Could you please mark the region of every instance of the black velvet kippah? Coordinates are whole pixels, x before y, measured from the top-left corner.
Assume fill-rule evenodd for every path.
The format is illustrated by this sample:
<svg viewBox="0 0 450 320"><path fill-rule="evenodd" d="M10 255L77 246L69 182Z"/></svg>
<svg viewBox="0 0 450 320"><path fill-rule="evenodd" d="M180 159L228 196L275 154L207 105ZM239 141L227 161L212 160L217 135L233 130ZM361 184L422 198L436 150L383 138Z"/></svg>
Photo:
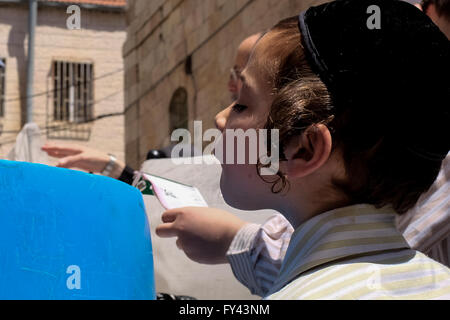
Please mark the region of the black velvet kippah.
<svg viewBox="0 0 450 320"><path fill-rule="evenodd" d="M335 114L346 113L355 120L343 133L363 149L379 140L380 134L401 147L423 158L439 161L443 160L450 149L450 117L449 113L450 99L450 43L446 37L425 14L409 3L395 0L338 0L319 6L310 8L299 16L299 27L307 57L313 69L321 78L331 94ZM367 8L374 5L378 7L381 24L379 29L369 28L368 21L374 13Z"/></svg>

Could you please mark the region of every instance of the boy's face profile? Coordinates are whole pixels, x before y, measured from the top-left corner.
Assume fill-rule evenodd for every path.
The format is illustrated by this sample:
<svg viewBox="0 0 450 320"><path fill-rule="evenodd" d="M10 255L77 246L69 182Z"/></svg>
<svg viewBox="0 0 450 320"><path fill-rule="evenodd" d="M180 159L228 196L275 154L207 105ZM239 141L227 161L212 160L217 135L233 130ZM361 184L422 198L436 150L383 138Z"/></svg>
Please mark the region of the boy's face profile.
<svg viewBox="0 0 450 320"><path fill-rule="evenodd" d="M216 127L224 133L227 130L236 130L241 129L245 131L262 129L266 124L272 102L271 91L271 87L267 85L267 76L263 74L258 62L259 52L265 48L270 40L270 35L268 34L257 43L254 51L246 67L242 72L240 78L242 85L237 101L219 113L216 117ZM256 164L249 164L246 160L246 164L222 164L221 188L225 199L229 204L240 209L253 210L257 210L268 206L271 201L265 201L271 198L271 185L263 182L257 173ZM258 151L249 149L247 144L245 147L246 159L250 158L248 153ZM226 152L224 147L224 159L226 159ZM237 153L237 146L235 146L235 156ZM226 140L223 145L226 146Z"/></svg>
<svg viewBox="0 0 450 320"><path fill-rule="evenodd" d="M302 202L310 197L309 191L302 196L301 195L305 189L312 190L323 187L325 181L333 174L336 167L334 158L330 157L331 139L327 128L323 126L322 130L317 130L317 134L310 132L307 139L293 139L295 143L288 143L284 155L288 155L291 160L280 162L281 171L288 176L292 189L287 193L275 194L272 189L273 183L279 179L277 175L265 176L263 180L258 174L257 165L248 163L244 164L222 164L221 188L224 198L228 204L242 210L257 210L269 208L282 211L285 206L290 206L289 201L295 202L295 207L299 207L298 203ZM266 34L257 44L248 64L242 73L241 80L243 84L238 100L216 116L216 125L224 134L226 130L260 130L266 126L274 98L272 81L267 66L267 49L276 42L277 33L272 31ZM308 151L314 154L306 160L301 159L304 153L301 149L311 143L317 148ZM245 145L246 159L249 159L249 153L256 151ZM230 137L225 135L224 140ZM306 141L311 137L312 141Z"/></svg>

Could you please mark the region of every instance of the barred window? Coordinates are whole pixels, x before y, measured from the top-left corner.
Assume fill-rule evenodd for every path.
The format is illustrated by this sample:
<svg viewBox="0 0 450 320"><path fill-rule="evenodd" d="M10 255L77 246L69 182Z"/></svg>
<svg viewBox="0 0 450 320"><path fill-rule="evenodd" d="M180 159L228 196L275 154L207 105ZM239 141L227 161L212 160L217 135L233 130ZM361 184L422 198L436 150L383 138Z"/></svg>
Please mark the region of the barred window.
<svg viewBox="0 0 450 320"><path fill-rule="evenodd" d="M0 57L0 61L3 63L0 63L0 118L5 116L5 94L6 96L5 89L5 81L6 83L5 76L5 70L6 60L1 58Z"/></svg>
<svg viewBox="0 0 450 320"><path fill-rule="evenodd" d="M78 63L62 61L53 61L53 72L54 92L53 97L54 101L53 120L71 123L81 123L89 121L93 118L93 90L94 86L93 79L93 63Z"/></svg>

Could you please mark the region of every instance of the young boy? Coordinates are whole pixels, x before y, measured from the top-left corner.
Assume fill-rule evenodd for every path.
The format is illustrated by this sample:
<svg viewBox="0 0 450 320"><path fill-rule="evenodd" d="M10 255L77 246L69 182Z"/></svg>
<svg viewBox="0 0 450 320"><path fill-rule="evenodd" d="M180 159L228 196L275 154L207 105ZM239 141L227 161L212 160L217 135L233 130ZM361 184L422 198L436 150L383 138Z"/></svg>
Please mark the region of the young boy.
<svg viewBox="0 0 450 320"><path fill-rule="evenodd" d="M273 177L274 187L259 179L252 165L224 165L221 186L225 199L235 207L246 210L269 208L280 211L296 230L291 241L279 275L267 297L274 299L429 299L450 297L450 269L411 249L395 225L395 213L403 214L413 207L419 198L432 184L450 147L445 128L449 120L448 107L449 42L437 27L414 7L398 1L376 1L349 0L335 2L310 9L299 17L281 22L260 40L242 77L243 85L238 102L221 112L215 120L219 129L278 129L283 153L280 173ZM209 263L223 262L226 251L243 224L237 220L224 222L218 214L213 222L206 214L189 220L189 211L176 210L165 213L158 233L162 236L178 236L178 245L194 260ZM367 11L376 6L383 17L381 28L369 28ZM284 193L271 192L285 187L290 186ZM428 61L428 65L417 65L415 61Z"/></svg>

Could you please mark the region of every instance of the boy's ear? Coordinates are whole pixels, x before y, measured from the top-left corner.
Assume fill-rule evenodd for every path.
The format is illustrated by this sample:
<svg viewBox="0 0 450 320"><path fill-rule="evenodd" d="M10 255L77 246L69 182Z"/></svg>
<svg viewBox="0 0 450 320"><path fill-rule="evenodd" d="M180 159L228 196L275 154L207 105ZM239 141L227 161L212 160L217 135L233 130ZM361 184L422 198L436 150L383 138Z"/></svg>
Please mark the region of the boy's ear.
<svg viewBox="0 0 450 320"><path fill-rule="evenodd" d="M309 127L302 135L292 137L284 149L285 156L287 160L286 165L286 173L288 177L297 178L301 178L311 174L323 166L330 157L332 149L332 138L329 130L323 123Z"/></svg>

